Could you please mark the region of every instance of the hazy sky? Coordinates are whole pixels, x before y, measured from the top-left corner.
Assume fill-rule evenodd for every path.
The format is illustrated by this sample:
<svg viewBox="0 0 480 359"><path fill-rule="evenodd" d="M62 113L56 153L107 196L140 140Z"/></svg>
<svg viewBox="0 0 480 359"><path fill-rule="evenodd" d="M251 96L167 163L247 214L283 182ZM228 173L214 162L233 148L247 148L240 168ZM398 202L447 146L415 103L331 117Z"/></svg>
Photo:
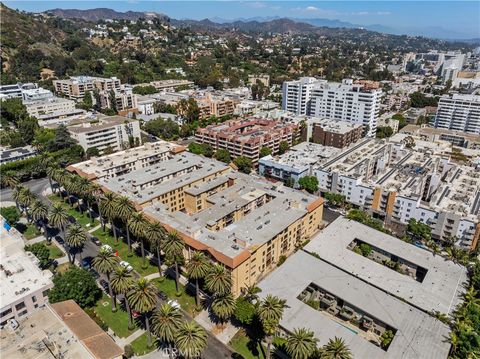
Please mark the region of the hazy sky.
<svg viewBox="0 0 480 359"><path fill-rule="evenodd" d="M124 1L28 1L18 0L4 2L10 7L28 11L42 11L54 8L66 8L85 9L101 7L111 8L120 11L154 11L164 13L171 17L179 19L189 18L198 19L218 17L226 19L245 18L260 16L284 16L300 18L319 18L336 19L362 25L368 25L377 24L405 29L433 27L440 27L458 33L462 33L471 37L480 37L480 1L408 1L358 1L220 1L138 1L134 0Z"/></svg>

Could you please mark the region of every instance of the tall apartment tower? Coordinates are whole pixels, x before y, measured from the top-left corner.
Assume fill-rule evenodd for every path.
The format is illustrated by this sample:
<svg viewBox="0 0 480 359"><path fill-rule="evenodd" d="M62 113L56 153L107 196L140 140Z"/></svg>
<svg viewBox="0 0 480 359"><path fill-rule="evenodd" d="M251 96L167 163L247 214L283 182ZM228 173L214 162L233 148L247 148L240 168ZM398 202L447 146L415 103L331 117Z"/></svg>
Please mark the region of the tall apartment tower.
<svg viewBox="0 0 480 359"><path fill-rule="evenodd" d="M328 82L325 80L317 81L314 85L311 91L310 110L310 115L317 117L334 119L362 125L368 127L367 136L374 137L376 132L380 101L382 92L381 89L369 88L363 84L354 84L351 79L346 79L339 83Z"/></svg>
<svg viewBox="0 0 480 359"><path fill-rule="evenodd" d="M445 95L440 98L435 119L435 127L466 132L467 133L480 134L480 95L468 95L454 94L452 95Z"/></svg>
<svg viewBox="0 0 480 359"><path fill-rule="evenodd" d="M292 81L284 81L282 89L282 109L293 113L297 115L309 115L309 105L310 101L311 93L313 86L317 81L314 77L303 77L298 80Z"/></svg>

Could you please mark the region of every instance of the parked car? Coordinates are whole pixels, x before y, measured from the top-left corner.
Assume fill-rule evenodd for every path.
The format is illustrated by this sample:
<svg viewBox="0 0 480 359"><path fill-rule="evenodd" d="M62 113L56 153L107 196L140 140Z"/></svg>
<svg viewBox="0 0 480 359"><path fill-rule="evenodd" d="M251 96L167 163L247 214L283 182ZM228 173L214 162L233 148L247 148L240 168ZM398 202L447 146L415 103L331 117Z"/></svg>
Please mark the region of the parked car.
<svg viewBox="0 0 480 359"><path fill-rule="evenodd" d="M81 265L83 269L90 269L91 267L91 258L85 258L83 259L82 260Z"/></svg>
<svg viewBox="0 0 480 359"><path fill-rule="evenodd" d="M56 237L55 235L55 240L61 245L65 244L64 243L64 240L61 236L57 235Z"/></svg>
<svg viewBox="0 0 480 359"><path fill-rule="evenodd" d="M177 301L173 300L169 300L167 303L172 306L172 307L176 309L180 309L181 307L179 303Z"/></svg>
<svg viewBox="0 0 480 359"><path fill-rule="evenodd" d="M110 291L108 289L108 284L104 279L100 279L99 283L101 286L105 291L106 292Z"/></svg>
<svg viewBox="0 0 480 359"><path fill-rule="evenodd" d="M111 246L107 244L105 244L101 246L100 249L103 250L109 250L107 251L113 252L113 250Z"/></svg>
<svg viewBox="0 0 480 359"><path fill-rule="evenodd" d="M158 296L161 297L159 298L165 301L169 298L168 297L163 291L159 291L159 292Z"/></svg>
<svg viewBox="0 0 480 359"><path fill-rule="evenodd" d="M133 267L126 261L120 261L119 265L127 269L128 273L129 272L133 270Z"/></svg>
<svg viewBox="0 0 480 359"><path fill-rule="evenodd" d="M95 279L98 279L100 276L98 272L93 268L90 268L89 271Z"/></svg>
<svg viewBox="0 0 480 359"><path fill-rule="evenodd" d="M141 313L137 311L133 310L132 311L132 316L133 318L137 318L141 316Z"/></svg>
<svg viewBox="0 0 480 359"><path fill-rule="evenodd" d="M91 241L96 245L99 246L103 245L102 244L98 238L96 237L91 237Z"/></svg>

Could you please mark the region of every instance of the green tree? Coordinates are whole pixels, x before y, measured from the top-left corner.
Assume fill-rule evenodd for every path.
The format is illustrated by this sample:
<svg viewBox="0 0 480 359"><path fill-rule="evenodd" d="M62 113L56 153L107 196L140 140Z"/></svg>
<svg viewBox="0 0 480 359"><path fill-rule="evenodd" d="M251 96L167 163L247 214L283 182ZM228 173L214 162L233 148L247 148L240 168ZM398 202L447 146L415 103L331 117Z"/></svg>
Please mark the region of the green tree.
<svg viewBox="0 0 480 359"><path fill-rule="evenodd" d="M201 327L194 321L184 322L179 326L175 340L176 347L178 348L183 357L188 359L192 358L199 357L206 347L207 343L207 334L205 330Z"/></svg>
<svg viewBox="0 0 480 359"><path fill-rule="evenodd" d="M134 285L131 290L127 295L130 302L134 310L143 314L144 316L147 335L147 346L150 348L152 345L152 341L150 328L149 313L154 309L157 302L157 289L152 282L144 278L140 278Z"/></svg>
<svg viewBox="0 0 480 359"><path fill-rule="evenodd" d="M389 346L394 337L394 333L390 330L386 330L380 337L380 343L382 348L386 350Z"/></svg>
<svg viewBox="0 0 480 359"><path fill-rule="evenodd" d="M256 309L254 305L245 298L244 297L241 297L237 298L236 303L234 315L235 317L240 323L248 325L252 323L254 317L256 312Z"/></svg>
<svg viewBox="0 0 480 359"><path fill-rule="evenodd" d="M144 263L142 265L145 269L147 265L146 263L144 246L145 234L146 229L148 225L148 222L145 216L142 212L133 212L128 220L127 225L129 231L140 241L141 245L142 262Z"/></svg>
<svg viewBox="0 0 480 359"><path fill-rule="evenodd" d="M334 337L334 339L330 339L327 344L323 346L321 350L322 354L322 358L329 359L352 359L353 357L350 350L346 345L342 338Z"/></svg>
<svg viewBox="0 0 480 359"><path fill-rule="evenodd" d="M305 176L300 178L298 182L300 186L301 189L305 189L307 192L312 193L312 194L317 192L318 190L318 179L314 176Z"/></svg>
<svg viewBox="0 0 480 359"><path fill-rule="evenodd" d="M175 140L179 138L180 129L177 123L169 119L156 118L158 119L148 121L144 126L144 130L150 134L165 140Z"/></svg>
<svg viewBox="0 0 480 359"><path fill-rule="evenodd" d="M314 336L313 332L304 328L295 328L292 333L288 337L286 343L286 350L289 355L294 359L307 359L312 356L316 349L318 340Z"/></svg>
<svg viewBox="0 0 480 359"><path fill-rule="evenodd" d="M15 226L20 219L20 214L18 210L15 206L11 206L7 207L1 207L0 210L0 214L12 227Z"/></svg>
<svg viewBox="0 0 480 359"><path fill-rule="evenodd" d="M177 109L178 113L182 115L185 119L187 123L191 123L197 120L198 120L200 114L200 110L196 101L194 98L190 97L188 100L182 99L179 103Z"/></svg>
<svg viewBox="0 0 480 359"><path fill-rule="evenodd" d="M50 291L48 296L50 303L54 303L72 299L81 307L84 308L92 307L98 300L101 296L101 291L97 285L94 277L87 271L74 266L72 266L68 271L63 274L59 274L53 278L54 287Z"/></svg>
<svg viewBox="0 0 480 359"><path fill-rule="evenodd" d="M166 256L167 262L173 264L175 268L175 278L176 288L177 294L179 291L179 263L182 263L184 258L183 255L183 251L185 247L185 244L176 231L172 231L167 234L164 240L163 247Z"/></svg>
<svg viewBox="0 0 480 359"><path fill-rule="evenodd" d="M237 166L238 170L244 173L248 174L251 172L252 168L252 161L248 158L244 156L239 156L234 159L234 164Z"/></svg>
<svg viewBox="0 0 480 359"><path fill-rule="evenodd" d="M119 259L110 249L106 248L101 248L98 253L96 257L92 260L92 264L95 269L100 273L106 274L107 279L109 294L111 299L111 303L112 311L116 311L116 303L113 292L111 284L110 276L113 271L118 267Z"/></svg>
<svg viewBox="0 0 480 359"><path fill-rule="evenodd" d="M105 192L100 202L100 211L104 217L108 219L109 222L114 235L115 241L116 243L118 240L118 238L114 221L117 216L117 196L112 192ZM105 221L103 221L104 225L104 232L105 230Z"/></svg>
<svg viewBox="0 0 480 359"><path fill-rule="evenodd" d="M231 156L229 151L224 149L219 149L215 152L214 156L216 159L227 164L231 162Z"/></svg>
<svg viewBox="0 0 480 359"><path fill-rule="evenodd" d="M1 183L1 185L5 187L9 187L13 189L19 184L19 181L16 175L12 172L6 172L8 173L3 172L1 178L0 177Z"/></svg>
<svg viewBox="0 0 480 359"><path fill-rule="evenodd" d="M270 148L265 146L260 149L259 157L261 158L269 155L272 153L272 152Z"/></svg>
<svg viewBox="0 0 480 359"><path fill-rule="evenodd" d="M48 248L42 243L36 243L31 245L26 245L24 249L27 251L31 252L38 258L41 270L42 269L47 269L50 263L50 252Z"/></svg>
<svg viewBox="0 0 480 359"><path fill-rule="evenodd" d="M389 126L379 126L378 128L377 126L376 138L382 139L390 137L393 135L393 129Z"/></svg>
<svg viewBox="0 0 480 359"><path fill-rule="evenodd" d="M96 157L100 156L100 153L98 148L96 147L91 147L86 150L86 155L89 160L92 157Z"/></svg>
<svg viewBox="0 0 480 359"><path fill-rule="evenodd" d="M75 140L72 139L68 130L65 125L61 124L55 129L55 137L50 147L50 150L58 150L70 147L74 144L75 144Z"/></svg>
<svg viewBox="0 0 480 359"><path fill-rule="evenodd" d="M203 155L205 152L205 148L203 144L195 143L197 142L193 142L189 144L188 148L189 152L199 155Z"/></svg>
<svg viewBox="0 0 480 359"><path fill-rule="evenodd" d="M279 147L278 152L280 155L285 153L290 147L289 143L286 141L282 141L279 143Z"/></svg>
<svg viewBox="0 0 480 359"><path fill-rule="evenodd" d="M149 85L145 86L134 86L132 92L135 94L145 95L157 93L159 91L152 85Z"/></svg>
<svg viewBox="0 0 480 359"><path fill-rule="evenodd" d="M231 275L227 269L223 265L216 263L211 266L209 271L205 278L205 283L207 288L211 293L223 295L224 294L230 293L231 289Z"/></svg>
<svg viewBox="0 0 480 359"><path fill-rule="evenodd" d="M41 222L44 229L45 235L47 235L45 228L46 224L46 221L48 217L48 209L47 205L43 204L40 200L37 200L32 203L30 211L31 211L31 215L33 220L37 226L38 229L39 227L39 222Z"/></svg>
<svg viewBox="0 0 480 359"><path fill-rule="evenodd" d="M432 230L429 225L426 224L420 221L418 221L413 218L409 220L407 229L407 233L417 240L429 241L431 238L431 234Z"/></svg>
<svg viewBox="0 0 480 359"><path fill-rule="evenodd" d="M198 308L200 305L200 300L199 279L205 278L209 271L210 265L207 258L204 253L199 251L194 251L191 255L190 259L187 264L186 267L187 274L189 278L195 280L196 294L196 304Z"/></svg>
<svg viewBox="0 0 480 359"><path fill-rule="evenodd" d="M49 221L49 224L54 227L61 231L65 234L66 228L69 223L69 217L68 213L64 207L60 204L56 203L58 204L53 204L53 205L50 210L48 217Z"/></svg>
<svg viewBox="0 0 480 359"><path fill-rule="evenodd" d="M346 201L346 197L344 195L336 193L335 193L328 192L324 194L324 198L330 203L335 206L342 206L344 205Z"/></svg>
<svg viewBox="0 0 480 359"><path fill-rule="evenodd" d="M4 119L9 122L16 123L20 120L28 116L26 108L23 104L21 99L17 98L13 98L11 99L7 99L2 101L2 106L0 106L0 116Z"/></svg>
<svg viewBox="0 0 480 359"><path fill-rule="evenodd" d="M182 325L183 321L183 317L177 308L172 307L170 304L162 304L153 314L152 318L152 322L153 332L163 343L167 343L169 347L169 355L171 359L173 356L172 344L175 342L178 330L178 328Z"/></svg>
<svg viewBox="0 0 480 359"><path fill-rule="evenodd" d="M133 284L133 276L131 272L127 268L120 266L116 266L112 274L110 285L114 293L124 295L124 300L125 306L128 316L128 327L131 331L134 328L129 300L128 301L127 293L129 293L132 288Z"/></svg>

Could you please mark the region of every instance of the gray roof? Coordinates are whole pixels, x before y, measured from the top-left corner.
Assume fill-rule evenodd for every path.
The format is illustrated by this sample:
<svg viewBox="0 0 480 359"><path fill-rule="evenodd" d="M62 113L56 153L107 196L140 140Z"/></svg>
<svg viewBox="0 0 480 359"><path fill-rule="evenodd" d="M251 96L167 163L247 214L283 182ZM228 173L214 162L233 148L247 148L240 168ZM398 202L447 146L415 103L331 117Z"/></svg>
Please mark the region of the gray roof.
<svg viewBox="0 0 480 359"><path fill-rule="evenodd" d="M340 216L311 240L304 250L318 254L321 258L345 271L354 275L426 311L439 311L443 313L451 313L460 302L463 291L462 284L467 281L466 271L464 267L418 247L354 221ZM427 269L427 273L423 281L419 282L407 275L399 273L385 266L354 252L346 247L356 238L362 241L406 260Z"/></svg>
<svg viewBox="0 0 480 359"><path fill-rule="evenodd" d="M32 156L36 154L37 153L36 149L31 146L26 146L24 147L19 147L11 149L0 150L0 158L2 162L10 160L14 160L16 158L27 156Z"/></svg>
<svg viewBox="0 0 480 359"><path fill-rule="evenodd" d="M449 333L448 326L427 314L355 277L301 250L288 258L286 262L265 278L259 285L262 290L259 296L264 297L270 294L277 296L286 300L288 306L285 310L280 324L286 331L291 331L295 328L307 328L313 331L320 347L326 344L330 338L339 337L343 339L355 358L426 359L447 358L450 346L448 341ZM370 315L397 329L395 336L387 351L383 350L334 320L322 312L316 310L299 300L297 297L311 282Z"/></svg>

